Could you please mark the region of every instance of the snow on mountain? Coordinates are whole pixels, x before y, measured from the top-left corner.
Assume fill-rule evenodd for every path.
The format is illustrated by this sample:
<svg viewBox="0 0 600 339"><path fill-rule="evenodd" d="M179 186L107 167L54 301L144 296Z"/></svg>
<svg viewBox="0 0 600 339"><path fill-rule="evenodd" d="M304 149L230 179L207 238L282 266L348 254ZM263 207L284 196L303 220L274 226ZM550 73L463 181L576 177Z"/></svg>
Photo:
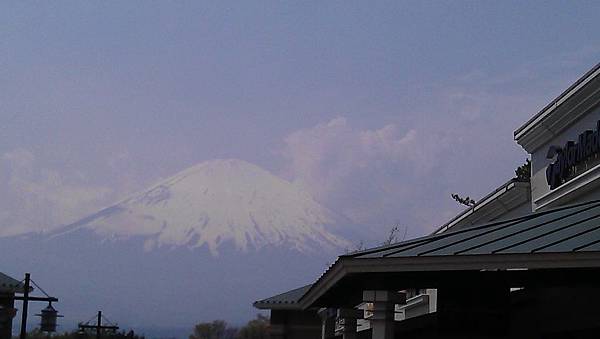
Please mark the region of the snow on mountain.
<svg viewBox="0 0 600 339"><path fill-rule="evenodd" d="M58 234L63 234L79 229L88 229L106 238L117 239L142 236L144 240L144 247L149 250L156 247L169 246L208 247L212 254L217 254L220 246L226 242L241 250L258 249L268 245L291 248L304 252L326 249L337 250L348 246L348 242L328 231L325 227L334 223L334 214L314 200L307 192L255 165L241 160L230 159L208 161L187 169L163 181L144 191L63 228Z"/></svg>

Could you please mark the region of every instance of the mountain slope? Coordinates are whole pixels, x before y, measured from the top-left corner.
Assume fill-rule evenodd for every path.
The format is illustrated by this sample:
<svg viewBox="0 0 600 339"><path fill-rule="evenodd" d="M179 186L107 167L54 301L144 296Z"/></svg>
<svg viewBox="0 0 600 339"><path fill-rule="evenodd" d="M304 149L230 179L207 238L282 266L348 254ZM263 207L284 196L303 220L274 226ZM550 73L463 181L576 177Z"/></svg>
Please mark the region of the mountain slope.
<svg viewBox="0 0 600 339"><path fill-rule="evenodd" d="M58 234L63 234L79 229L88 229L106 238L116 239L143 236L145 249L167 246L207 247L213 254L217 254L220 246L228 242L240 250L259 249L267 245L291 248L304 252L325 249L335 250L348 246L348 242L330 233L325 227L334 223L333 213L319 204L306 192L294 185L248 162L232 159L208 161L185 170L163 181L144 191L61 229Z"/></svg>

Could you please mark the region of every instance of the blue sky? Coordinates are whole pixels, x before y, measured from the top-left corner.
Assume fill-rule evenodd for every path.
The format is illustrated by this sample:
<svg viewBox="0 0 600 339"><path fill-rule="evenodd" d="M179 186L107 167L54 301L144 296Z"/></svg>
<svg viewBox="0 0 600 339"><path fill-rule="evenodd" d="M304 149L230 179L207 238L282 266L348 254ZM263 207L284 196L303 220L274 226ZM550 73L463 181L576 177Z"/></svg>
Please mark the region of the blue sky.
<svg viewBox="0 0 600 339"><path fill-rule="evenodd" d="M514 1L490 2L400 1L336 1L156 2L114 1L92 2L60 1L52 2L17 2L0 4L0 186L0 221L13 231L46 228L65 223L196 163L216 158L240 158L265 168L273 173L305 186L321 203L383 234L394 222L408 227L411 237L429 231L461 209L449 197L454 192L480 197L510 178L527 155L512 141L512 132L599 60L598 18L600 3L589 1Z"/></svg>

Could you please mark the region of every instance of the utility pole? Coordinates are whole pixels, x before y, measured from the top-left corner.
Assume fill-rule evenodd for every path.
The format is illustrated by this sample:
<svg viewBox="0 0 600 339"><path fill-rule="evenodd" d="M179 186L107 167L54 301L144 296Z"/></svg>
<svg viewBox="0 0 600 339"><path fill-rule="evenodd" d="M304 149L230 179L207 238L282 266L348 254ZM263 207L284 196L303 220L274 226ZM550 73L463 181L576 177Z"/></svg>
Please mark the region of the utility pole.
<svg viewBox="0 0 600 339"><path fill-rule="evenodd" d="M102 327L101 323L102 317L102 311L98 311L97 320L96 337L96 339L100 339L100 331Z"/></svg>
<svg viewBox="0 0 600 339"><path fill-rule="evenodd" d="M85 323L79 323L78 327L82 333L87 329L96 331L96 339L101 339L102 335L102 331L106 330L109 331L116 331L120 328L116 324L112 324L106 319L107 324L105 325L102 324L102 311L97 311L97 319L96 324L90 324L89 321Z"/></svg>
<svg viewBox="0 0 600 339"><path fill-rule="evenodd" d="M23 306L21 324L20 339L26 339L26 326L27 322L28 304L29 299L30 281L30 273L26 273L25 276L24 287L23 302Z"/></svg>

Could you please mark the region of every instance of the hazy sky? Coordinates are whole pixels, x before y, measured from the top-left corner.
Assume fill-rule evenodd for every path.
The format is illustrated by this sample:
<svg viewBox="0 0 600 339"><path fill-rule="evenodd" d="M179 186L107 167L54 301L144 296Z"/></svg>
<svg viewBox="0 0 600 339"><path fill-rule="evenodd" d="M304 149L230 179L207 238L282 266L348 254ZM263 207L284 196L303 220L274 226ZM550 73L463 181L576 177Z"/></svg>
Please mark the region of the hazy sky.
<svg viewBox="0 0 600 339"><path fill-rule="evenodd" d="M460 209L449 197L454 191L479 198L513 176L513 171L527 156L513 141L512 132L597 62L600 56L599 25L600 2L584 1L387 2L377 1L250 1L228 2L175 1L17 2L0 4L0 226L3 234L50 227L69 222L196 163L217 158L238 158L257 164L275 174L305 186L321 203L381 233L395 223L408 227L410 236L422 234L441 224Z"/></svg>

